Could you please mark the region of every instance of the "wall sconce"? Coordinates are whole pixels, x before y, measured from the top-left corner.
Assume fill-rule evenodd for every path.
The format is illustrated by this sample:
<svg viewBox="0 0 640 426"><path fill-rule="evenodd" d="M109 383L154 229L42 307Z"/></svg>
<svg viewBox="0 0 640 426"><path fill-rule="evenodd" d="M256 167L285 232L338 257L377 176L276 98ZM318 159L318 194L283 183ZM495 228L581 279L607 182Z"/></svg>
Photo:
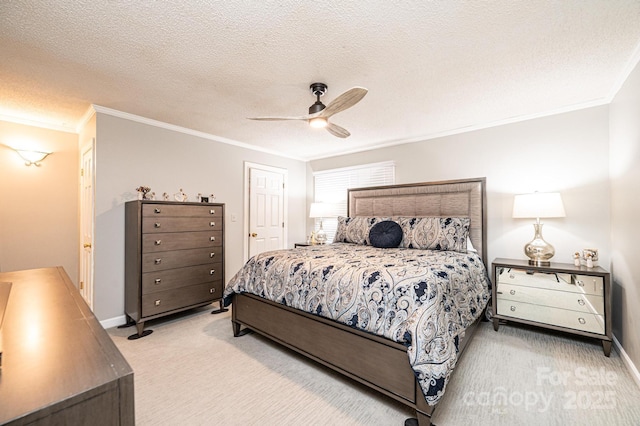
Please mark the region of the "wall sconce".
<svg viewBox="0 0 640 426"><path fill-rule="evenodd" d="M31 165L40 166L40 162L41 162L51 153L39 151L25 150L14 149L25 162L25 165L29 166Z"/></svg>

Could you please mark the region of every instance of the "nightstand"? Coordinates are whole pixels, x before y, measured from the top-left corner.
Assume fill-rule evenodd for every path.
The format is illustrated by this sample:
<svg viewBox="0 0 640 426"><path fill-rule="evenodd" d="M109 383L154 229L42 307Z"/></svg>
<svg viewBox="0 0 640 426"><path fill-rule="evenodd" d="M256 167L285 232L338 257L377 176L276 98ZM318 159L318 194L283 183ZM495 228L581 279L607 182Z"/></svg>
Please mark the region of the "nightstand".
<svg viewBox="0 0 640 426"><path fill-rule="evenodd" d="M303 247L311 246L315 244L313 244L304 242L302 243L294 243L294 248Z"/></svg>
<svg viewBox="0 0 640 426"><path fill-rule="evenodd" d="M495 259L492 264L493 287L492 292L494 313L493 318L494 330L498 330L500 319L537 326L569 333L601 339L605 356L610 356L612 338L611 321L611 292L610 273L600 267L589 268L562 263L552 263L548 266L538 266L530 265L527 260Z"/></svg>

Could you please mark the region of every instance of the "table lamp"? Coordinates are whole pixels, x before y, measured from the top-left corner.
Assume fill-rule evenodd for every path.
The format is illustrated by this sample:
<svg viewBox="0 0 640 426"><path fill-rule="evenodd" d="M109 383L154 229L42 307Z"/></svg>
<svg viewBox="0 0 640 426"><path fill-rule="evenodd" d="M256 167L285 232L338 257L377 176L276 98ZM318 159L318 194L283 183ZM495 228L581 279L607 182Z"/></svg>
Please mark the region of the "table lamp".
<svg viewBox="0 0 640 426"><path fill-rule="evenodd" d="M310 218L319 219L320 221L319 228L316 232L315 239L318 244L325 244L327 239L326 233L323 229L322 219L334 216L333 213L333 206L329 204L325 203L312 203L310 207Z"/></svg>
<svg viewBox="0 0 640 426"><path fill-rule="evenodd" d="M540 221L540 218L548 218L565 217L565 212L561 197L559 193L536 193L515 195L512 218L535 218L536 222L533 224L535 232L534 239L524 246L524 251L529 259L529 265L546 266L550 265L550 259L554 256L555 252L554 247L543 239L541 231L543 225Z"/></svg>

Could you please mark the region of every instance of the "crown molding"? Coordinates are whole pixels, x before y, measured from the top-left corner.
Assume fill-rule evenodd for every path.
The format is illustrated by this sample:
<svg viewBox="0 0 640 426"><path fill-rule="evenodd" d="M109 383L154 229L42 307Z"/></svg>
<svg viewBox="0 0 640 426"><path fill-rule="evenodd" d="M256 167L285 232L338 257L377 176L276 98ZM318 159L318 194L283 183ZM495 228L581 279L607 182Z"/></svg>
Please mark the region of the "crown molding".
<svg viewBox="0 0 640 426"><path fill-rule="evenodd" d="M3 121L35 127L51 130L59 131L69 133L77 133L74 127L50 123L27 119L23 118L0 114L0 120Z"/></svg>
<svg viewBox="0 0 640 426"><path fill-rule="evenodd" d="M101 113L156 127L206 139L221 143L232 145L242 148L274 155L279 157L283 157L299 161L307 162L308 160L301 158L286 155L281 152L276 151L241 142L226 138L195 130L152 119L116 110L93 104L92 107L97 113Z"/></svg>

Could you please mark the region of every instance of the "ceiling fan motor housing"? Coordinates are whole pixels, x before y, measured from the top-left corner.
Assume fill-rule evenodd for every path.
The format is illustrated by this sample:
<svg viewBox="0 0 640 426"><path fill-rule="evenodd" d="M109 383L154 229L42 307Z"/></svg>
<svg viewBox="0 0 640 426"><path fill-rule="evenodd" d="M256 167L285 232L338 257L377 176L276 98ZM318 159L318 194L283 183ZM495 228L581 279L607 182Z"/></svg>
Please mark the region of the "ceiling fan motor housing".
<svg viewBox="0 0 640 426"><path fill-rule="evenodd" d="M327 89L327 85L323 83L313 83L309 86L313 95L317 97L317 101L313 105L309 107L309 114L314 114L319 112L325 109L325 105L320 101L320 97L326 93Z"/></svg>

